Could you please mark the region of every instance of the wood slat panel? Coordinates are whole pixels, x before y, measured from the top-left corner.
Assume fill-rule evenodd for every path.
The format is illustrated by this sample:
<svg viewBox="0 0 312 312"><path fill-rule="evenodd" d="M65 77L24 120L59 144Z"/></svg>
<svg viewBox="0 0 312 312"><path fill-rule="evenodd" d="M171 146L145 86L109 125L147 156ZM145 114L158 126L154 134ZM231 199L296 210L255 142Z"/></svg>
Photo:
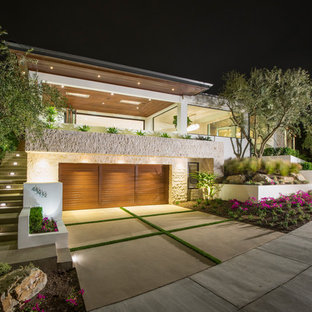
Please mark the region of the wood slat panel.
<svg viewBox="0 0 312 312"><path fill-rule="evenodd" d="M161 204L168 204L169 182L169 165L137 165L136 170L135 196L135 205Z"/></svg>
<svg viewBox="0 0 312 312"><path fill-rule="evenodd" d="M104 208L107 207L112 207L129 206L135 204L134 199L134 191L135 169L135 165L121 164L105 164L100 166L100 206Z"/></svg>
<svg viewBox="0 0 312 312"><path fill-rule="evenodd" d="M59 164L59 179L63 184L63 210L71 210L82 209L99 208L98 196L99 182L99 175L98 177L99 166L92 164Z"/></svg>

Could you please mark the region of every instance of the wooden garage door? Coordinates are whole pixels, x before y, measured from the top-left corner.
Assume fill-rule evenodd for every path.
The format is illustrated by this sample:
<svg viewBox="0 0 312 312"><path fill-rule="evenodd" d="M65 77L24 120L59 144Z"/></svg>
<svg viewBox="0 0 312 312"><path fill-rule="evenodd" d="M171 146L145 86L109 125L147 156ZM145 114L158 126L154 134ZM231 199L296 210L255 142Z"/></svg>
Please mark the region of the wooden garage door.
<svg viewBox="0 0 312 312"><path fill-rule="evenodd" d="M135 205L156 204L163 204L168 203L169 173L169 166L165 165L140 165L118 164L59 164L59 179L63 184L63 210L115 207Z"/></svg>

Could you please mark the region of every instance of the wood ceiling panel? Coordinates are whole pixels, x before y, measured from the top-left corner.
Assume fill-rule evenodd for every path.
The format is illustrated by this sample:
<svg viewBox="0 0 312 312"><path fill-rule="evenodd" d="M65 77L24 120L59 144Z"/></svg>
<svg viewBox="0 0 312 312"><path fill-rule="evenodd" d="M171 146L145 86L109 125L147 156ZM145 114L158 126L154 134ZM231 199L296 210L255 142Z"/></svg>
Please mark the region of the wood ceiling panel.
<svg viewBox="0 0 312 312"><path fill-rule="evenodd" d="M65 60L52 57L34 54L30 54L29 57L34 59L38 63L29 63L29 68L30 70L76 78L108 83L123 86L143 89L153 91L179 95L195 95L207 90L208 87L198 86L190 84L146 76L124 71L121 71L113 69ZM14 50L13 51L18 54L23 54L23 52ZM141 85L137 85L139 81Z"/></svg>
<svg viewBox="0 0 312 312"><path fill-rule="evenodd" d="M144 98L135 97L118 94L112 94L107 92L103 92L71 87L64 86L64 89L60 86L55 86L63 95L67 97L69 103L72 108L75 109L107 113L147 117L155 113L172 105L172 102L161 101L152 99L151 100ZM123 103L119 102L122 100L128 100L133 101L140 102L142 103L138 105ZM89 95L88 98L79 97L66 94L68 93L76 93L80 94Z"/></svg>

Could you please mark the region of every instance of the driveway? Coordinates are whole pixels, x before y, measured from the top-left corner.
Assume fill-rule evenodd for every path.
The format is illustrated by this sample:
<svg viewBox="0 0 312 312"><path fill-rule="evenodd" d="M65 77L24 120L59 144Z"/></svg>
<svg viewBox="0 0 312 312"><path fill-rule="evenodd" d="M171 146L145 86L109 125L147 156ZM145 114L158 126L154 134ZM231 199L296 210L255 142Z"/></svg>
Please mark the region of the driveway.
<svg viewBox="0 0 312 312"><path fill-rule="evenodd" d="M173 205L155 205L151 206L141 206L121 208L113 208L73 211L63 211L63 218L69 232L69 242L81 287L85 289L84 299L88 311L130 298L182 279L202 271L219 263L228 260L253 248L257 247L282 235L280 233L242 223L227 220L223 218Z"/></svg>

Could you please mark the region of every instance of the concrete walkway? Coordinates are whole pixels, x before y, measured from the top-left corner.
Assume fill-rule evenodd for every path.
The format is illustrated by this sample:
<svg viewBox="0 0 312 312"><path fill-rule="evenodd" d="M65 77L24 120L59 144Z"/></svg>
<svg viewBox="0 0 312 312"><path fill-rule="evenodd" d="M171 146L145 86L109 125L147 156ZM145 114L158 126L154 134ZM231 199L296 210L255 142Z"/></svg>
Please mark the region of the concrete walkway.
<svg viewBox="0 0 312 312"><path fill-rule="evenodd" d="M312 312L312 221L296 230L233 258L219 265L207 269L201 272L149 292L93 311L102 312L137 312L141 311L148 312L181 312L185 311L200 312L225 312L229 311L262 312L266 311L273 312Z"/></svg>
<svg viewBox="0 0 312 312"><path fill-rule="evenodd" d="M164 234L159 233L156 229L135 218L111 221L111 219L126 218L132 215L118 208L92 210L63 212L65 223L89 222L109 219L109 222L90 223L68 226L70 248L77 248L86 246L89 248L72 252L81 286L86 291L84 297L86 306L89 311L124 300L146 293L142 296L154 295L154 291L162 297L168 286L173 307L175 300L184 301L180 297L189 298L183 289L188 285L193 289L191 297L197 298L202 292L207 304L211 305L212 295L205 289L189 277L195 273L203 272L207 269L213 269L215 263ZM231 221L224 223L215 224L215 222L224 222L224 218L171 205L127 207L130 212L143 217L149 222L168 231L175 230L174 235L213 256L225 261L283 235L283 234L258 227ZM117 240L128 237L153 234L162 234L153 236L91 248L87 245ZM132 311L150 311L144 305L144 309L134 307ZM217 297L215 305L224 304L221 299ZM188 230L184 227L199 226ZM174 287L177 280L178 290ZM163 212L167 215L157 215ZM166 311L176 311L171 308ZM230 309L232 304L227 304ZM114 311L119 311L119 306Z"/></svg>

